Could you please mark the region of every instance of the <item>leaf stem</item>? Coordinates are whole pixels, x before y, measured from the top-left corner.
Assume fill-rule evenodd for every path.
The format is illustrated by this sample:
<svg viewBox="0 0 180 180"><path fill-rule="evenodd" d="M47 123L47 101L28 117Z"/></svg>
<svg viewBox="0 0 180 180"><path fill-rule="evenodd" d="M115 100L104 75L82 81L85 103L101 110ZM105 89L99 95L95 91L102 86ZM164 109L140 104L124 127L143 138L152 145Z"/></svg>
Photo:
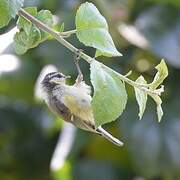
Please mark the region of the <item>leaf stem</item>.
<svg viewBox="0 0 180 180"><path fill-rule="evenodd" d="M71 30L62 32L59 33L60 36L64 36L67 37L71 36L71 35L76 33L77 32L76 28L75 30Z"/></svg>
<svg viewBox="0 0 180 180"><path fill-rule="evenodd" d="M96 59L89 56L83 52L81 51L77 48L71 44L63 38L63 35L68 36L69 36L72 34L76 33L76 30L67 31L67 32L60 33L54 30L43 23L27 12L23 9L21 8L18 13L19 16L21 16L31 22L39 28L45 32L49 33L52 36L59 42L64 46L74 53L78 55L83 59L89 63L90 63L95 60ZM140 89L149 94L158 94L157 92L152 90L148 88L144 85L138 83L131 80L125 76L121 74L120 74L108 67L101 63L102 67L108 68L108 69L112 71L123 81L124 81L132 86L134 86Z"/></svg>
<svg viewBox="0 0 180 180"><path fill-rule="evenodd" d="M130 85L134 87L136 87L150 95L160 95L160 93L158 91L149 89L148 87L148 83L147 85L135 82L134 81L119 73L108 67L101 63L101 66L106 68L107 69L108 69L114 72L122 81L124 81Z"/></svg>

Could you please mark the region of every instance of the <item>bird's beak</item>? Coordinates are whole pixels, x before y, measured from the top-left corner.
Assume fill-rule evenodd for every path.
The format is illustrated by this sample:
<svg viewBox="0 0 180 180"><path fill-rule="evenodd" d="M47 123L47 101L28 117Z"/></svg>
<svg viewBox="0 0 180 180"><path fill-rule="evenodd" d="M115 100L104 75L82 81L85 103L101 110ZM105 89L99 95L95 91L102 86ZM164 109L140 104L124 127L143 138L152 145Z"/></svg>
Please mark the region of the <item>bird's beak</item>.
<svg viewBox="0 0 180 180"><path fill-rule="evenodd" d="M65 76L64 74L63 78L50 80L50 83L61 84L63 81L64 83L63 79L64 77L64 80L71 78L71 76L67 75L69 76Z"/></svg>
<svg viewBox="0 0 180 180"><path fill-rule="evenodd" d="M65 76L65 79L70 79L72 77L68 75L69 76Z"/></svg>

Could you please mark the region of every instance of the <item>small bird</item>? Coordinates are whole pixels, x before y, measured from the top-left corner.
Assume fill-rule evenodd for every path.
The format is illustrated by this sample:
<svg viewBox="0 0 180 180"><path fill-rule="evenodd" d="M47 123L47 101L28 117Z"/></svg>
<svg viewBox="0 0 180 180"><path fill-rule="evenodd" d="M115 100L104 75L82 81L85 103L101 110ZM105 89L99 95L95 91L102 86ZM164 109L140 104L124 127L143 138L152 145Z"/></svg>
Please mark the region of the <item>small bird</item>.
<svg viewBox="0 0 180 180"><path fill-rule="evenodd" d="M70 78L70 76L65 76L64 74L57 72L51 72L46 75L42 81L41 84L42 89L44 93L43 97L50 110L54 113L59 116L67 122L69 122L73 124L77 127L81 129L96 133L102 136L118 146L122 146L123 144L124 143L114 137L100 126L96 129L95 124L92 107L91 103L92 99L92 98L90 94L91 92L91 88L81 79L83 79L81 73L78 77L74 85L67 85L66 83L66 79Z"/></svg>

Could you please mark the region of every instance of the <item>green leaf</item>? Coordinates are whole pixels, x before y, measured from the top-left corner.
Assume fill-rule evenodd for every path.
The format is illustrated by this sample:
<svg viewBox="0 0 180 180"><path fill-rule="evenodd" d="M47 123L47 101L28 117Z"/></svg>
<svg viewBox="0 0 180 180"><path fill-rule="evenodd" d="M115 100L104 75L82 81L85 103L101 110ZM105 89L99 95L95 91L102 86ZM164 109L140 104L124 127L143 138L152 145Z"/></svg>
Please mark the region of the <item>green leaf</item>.
<svg viewBox="0 0 180 180"><path fill-rule="evenodd" d="M31 30L32 24L31 22L20 16L18 19L17 24L18 29L23 29L27 35L28 34L29 34ZM35 7L28 7L23 9L25 10L25 11L34 16L36 16L38 12L37 13L37 8Z"/></svg>
<svg viewBox="0 0 180 180"><path fill-rule="evenodd" d="M17 27L18 27L20 31L16 33L15 37L14 38L14 45L15 49L18 54L24 54L28 49L33 48L37 46L48 38L49 34L46 33L39 29L33 24L29 21L22 17L19 17L18 21L17 22ZM53 21L51 12L47 10L42 10L39 12L37 12L37 8L35 7L27 7L29 8L25 8L25 11L32 15L42 22L51 27L53 26Z"/></svg>
<svg viewBox="0 0 180 180"><path fill-rule="evenodd" d="M15 50L18 54L22 54L26 52L28 48L27 46L26 48L26 44L25 41L23 41L26 37L26 36L25 32L18 32L20 33L16 33L14 37L14 43L15 47L14 45Z"/></svg>
<svg viewBox="0 0 180 180"><path fill-rule="evenodd" d="M156 102L157 108L158 122L160 122L162 118L163 114L163 111L161 106L162 102L161 98L157 95L151 95L151 96L154 100Z"/></svg>
<svg viewBox="0 0 180 180"><path fill-rule="evenodd" d="M97 49L96 56L96 57L101 55L108 56L121 56L122 54L118 52L110 35L108 31L108 27L107 23L105 19L100 13L96 7L91 3L86 2L81 5L78 10L76 14L76 24L77 36L79 40L87 46L89 46L93 47Z"/></svg>
<svg viewBox="0 0 180 180"><path fill-rule="evenodd" d="M156 89L164 80L168 75L168 69L164 60L162 59L160 63L160 64L157 65L156 68L158 71L155 76L153 82L148 86L152 89Z"/></svg>
<svg viewBox="0 0 180 180"><path fill-rule="evenodd" d="M19 10L23 5L24 0L0 0L0 28L6 26L9 22L12 19L10 18L15 18L15 17Z"/></svg>
<svg viewBox="0 0 180 180"><path fill-rule="evenodd" d="M138 114L140 119L141 119L144 113L146 107L147 99L147 93L146 93L138 88L136 87L134 87L136 99L138 103L139 107L139 114ZM143 84L147 84L147 83L143 76L140 76L135 82Z"/></svg>
<svg viewBox="0 0 180 180"><path fill-rule="evenodd" d="M160 95L164 90L164 86L162 85L161 84L168 75L168 69L164 60L162 59L160 63L160 64L157 65L156 68L158 71L155 76L153 81L150 85L149 83L149 89L154 90L160 94L158 95L152 94L149 95L154 99L155 103L156 101L157 108L158 122L160 122L162 118L163 114L163 111L161 106L162 102L162 101L159 95ZM162 88L156 89L160 84Z"/></svg>
<svg viewBox="0 0 180 180"><path fill-rule="evenodd" d="M64 30L64 23L63 23L60 25L59 32L63 32Z"/></svg>
<svg viewBox="0 0 180 180"><path fill-rule="evenodd" d="M158 118L158 122L162 122L161 121L163 115L163 111L160 103L158 106L157 104L157 112Z"/></svg>
<svg viewBox="0 0 180 180"><path fill-rule="evenodd" d="M48 10L42 10L40 11L39 11L36 17L36 18L45 24L49 27L52 27L53 25L53 17L50 11ZM42 37L41 41L43 41L47 39L49 35L49 34L41 30L40 29L41 35L41 39Z"/></svg>
<svg viewBox="0 0 180 180"><path fill-rule="evenodd" d="M39 29L35 27L32 27L30 32L28 36L25 31L21 31L16 33L14 37L14 43L15 51L19 54L24 54L28 49L33 48L37 46L41 40L41 34Z"/></svg>
<svg viewBox="0 0 180 180"><path fill-rule="evenodd" d="M107 68L100 63L94 60L91 64L90 71L91 69L91 82L94 88L94 93L92 103L93 110L96 126L97 127L103 124L108 123L115 120L120 116L124 109L126 105L127 100L127 96L125 86L124 84L118 76L118 75L114 73L111 69Z"/></svg>

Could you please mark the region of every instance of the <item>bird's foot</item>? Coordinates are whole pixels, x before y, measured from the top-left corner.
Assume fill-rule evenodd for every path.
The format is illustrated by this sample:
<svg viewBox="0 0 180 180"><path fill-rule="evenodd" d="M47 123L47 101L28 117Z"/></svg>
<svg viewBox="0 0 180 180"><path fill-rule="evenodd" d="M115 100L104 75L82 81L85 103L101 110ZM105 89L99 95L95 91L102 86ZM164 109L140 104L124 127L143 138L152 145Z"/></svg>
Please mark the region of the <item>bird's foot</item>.
<svg viewBox="0 0 180 180"><path fill-rule="evenodd" d="M76 84L78 84L82 82L83 80L83 75L79 65L79 60L81 56L81 52L84 51L82 49L78 49L78 50L75 55L74 62L76 66L78 72L78 76L76 80Z"/></svg>

